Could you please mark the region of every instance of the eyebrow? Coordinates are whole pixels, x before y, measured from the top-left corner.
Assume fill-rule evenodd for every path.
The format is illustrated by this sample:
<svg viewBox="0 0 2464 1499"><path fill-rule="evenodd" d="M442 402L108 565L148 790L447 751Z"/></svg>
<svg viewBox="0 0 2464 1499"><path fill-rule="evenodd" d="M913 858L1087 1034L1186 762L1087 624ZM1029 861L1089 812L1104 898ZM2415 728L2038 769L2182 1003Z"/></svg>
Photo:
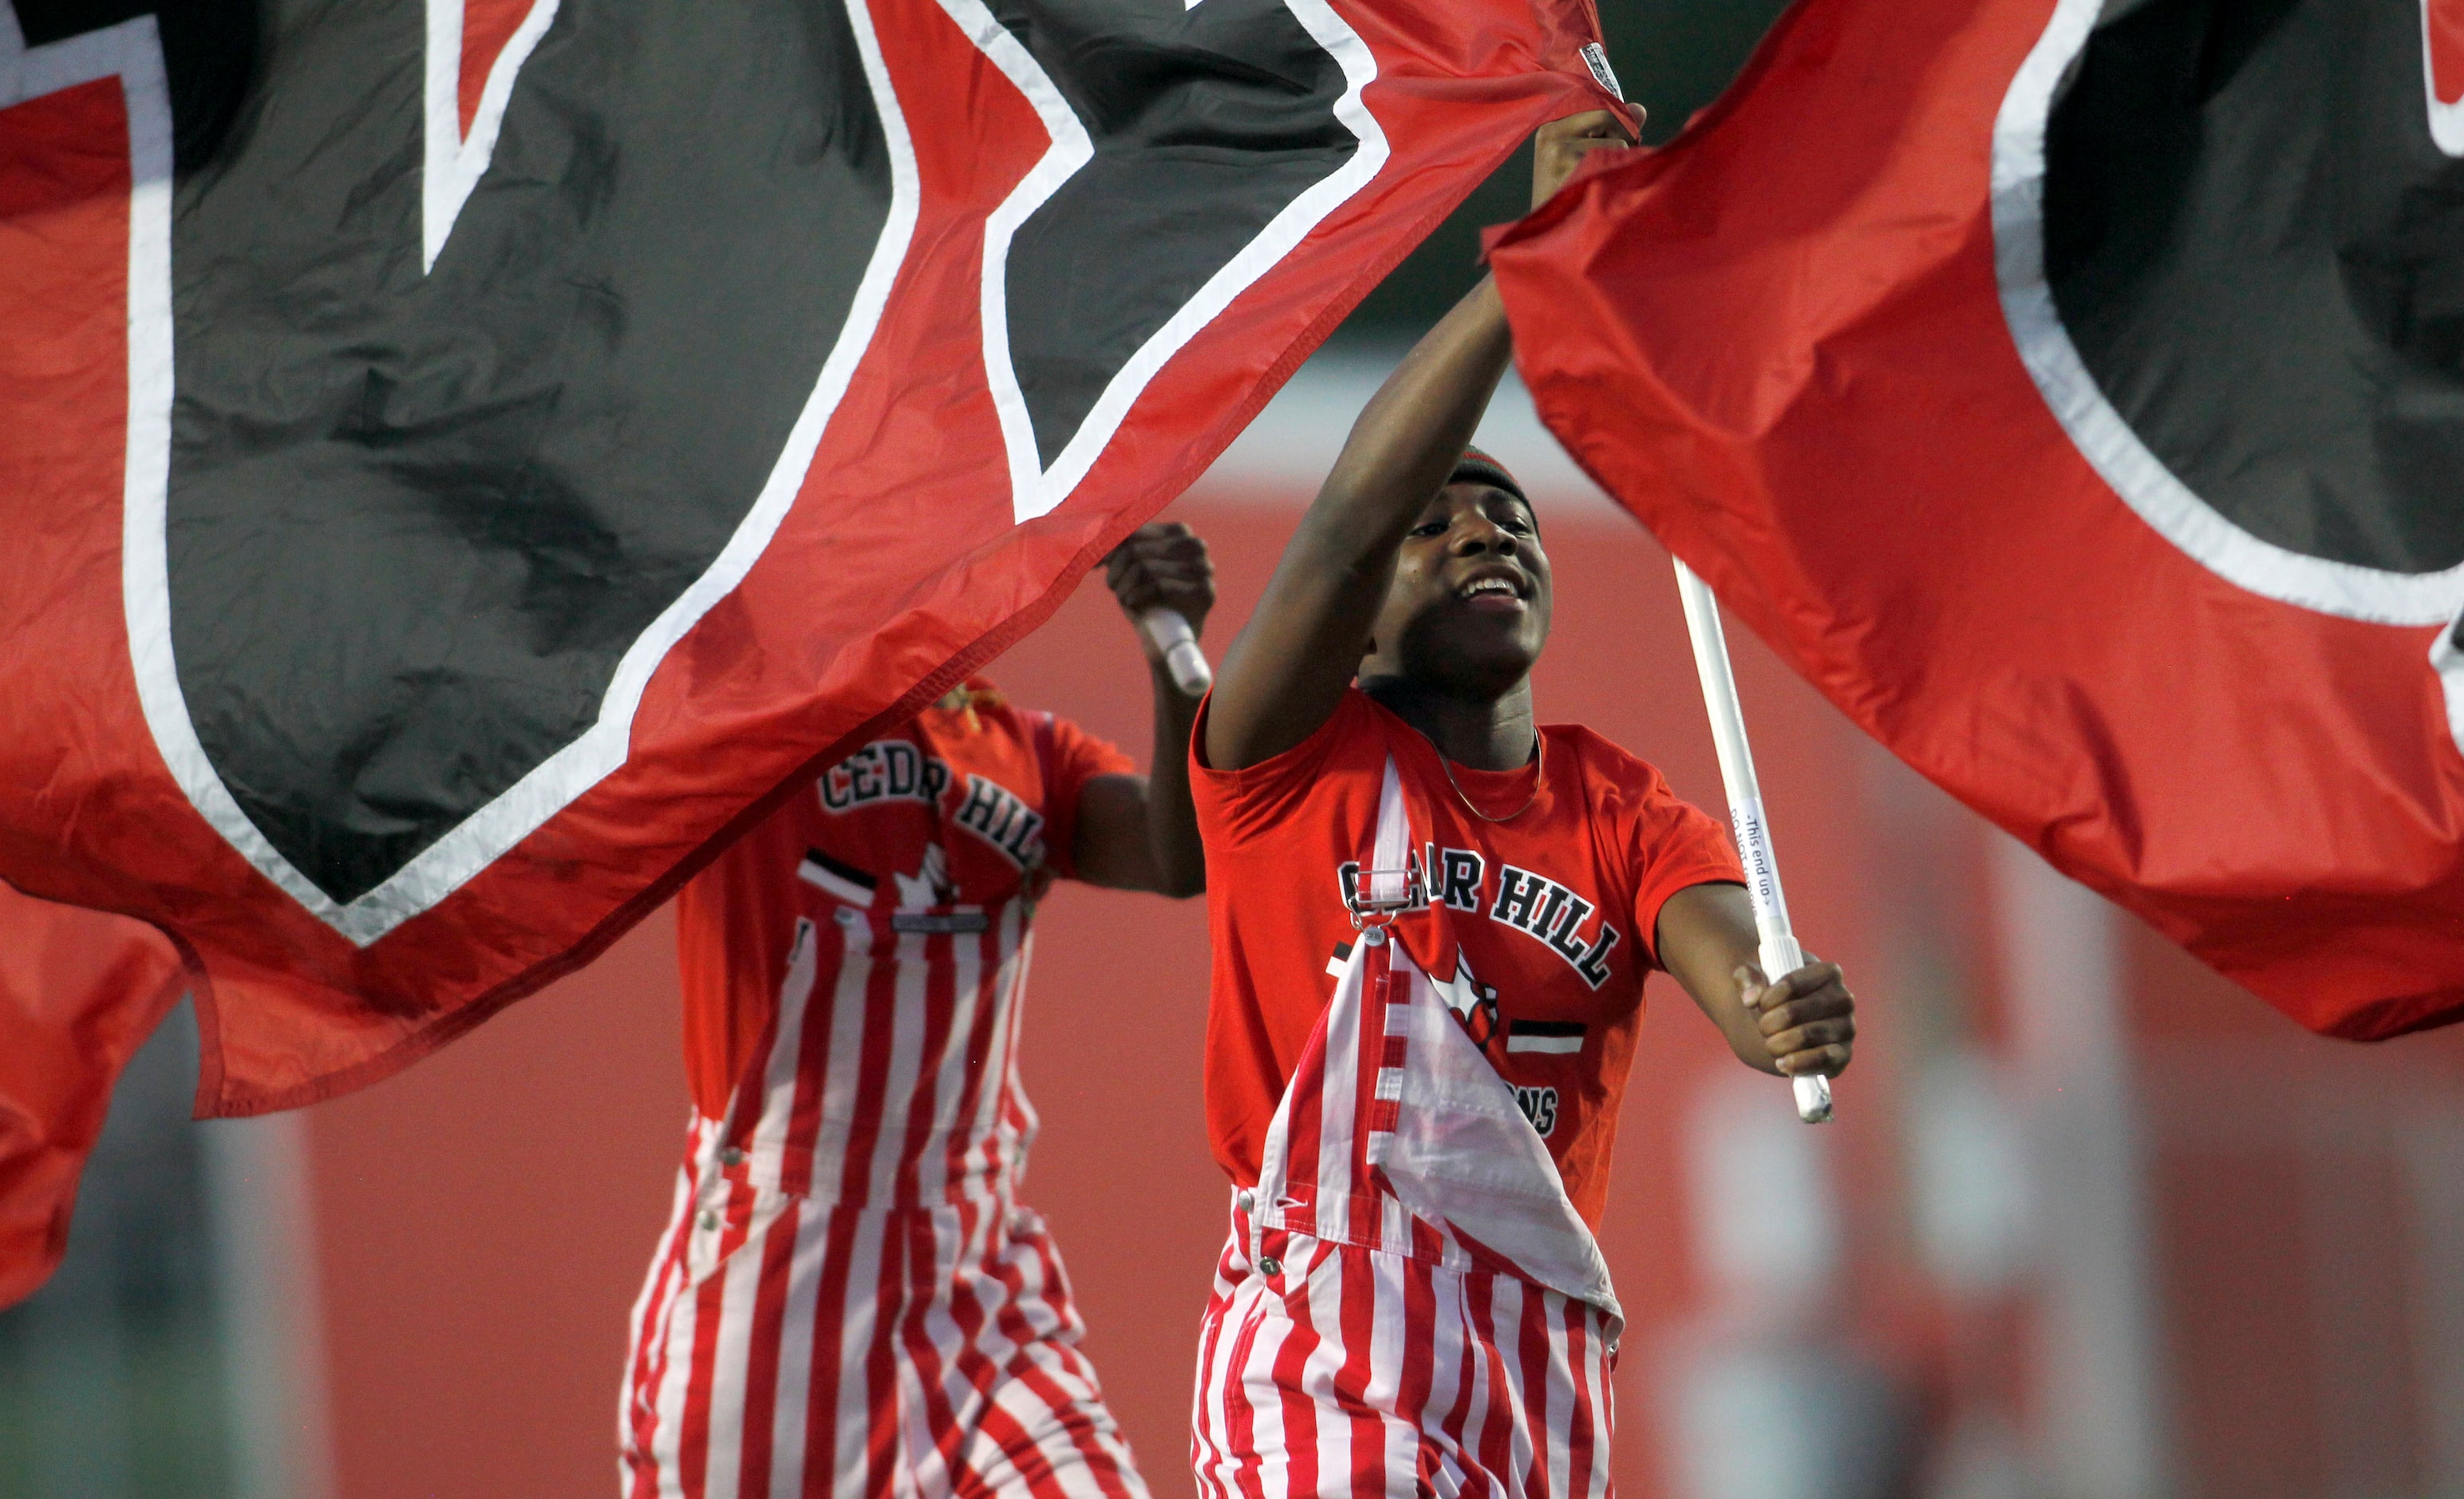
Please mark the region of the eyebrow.
<svg viewBox="0 0 2464 1499"><path fill-rule="evenodd" d="M1536 509L1527 496L1489 483L1484 487L1488 495L1501 496L1523 510L1535 535L1540 531L1540 523ZM1441 501L1434 496L1414 523L1415 528L1429 521Z"/></svg>

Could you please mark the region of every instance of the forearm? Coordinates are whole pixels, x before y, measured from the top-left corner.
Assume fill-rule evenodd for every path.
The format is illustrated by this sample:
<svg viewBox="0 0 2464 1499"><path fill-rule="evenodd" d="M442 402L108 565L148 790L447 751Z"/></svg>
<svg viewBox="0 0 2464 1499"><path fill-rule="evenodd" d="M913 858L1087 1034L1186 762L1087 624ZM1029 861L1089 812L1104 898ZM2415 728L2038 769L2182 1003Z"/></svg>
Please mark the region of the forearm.
<svg viewBox="0 0 2464 1499"><path fill-rule="evenodd" d="M1764 980L1758 967L1757 937L1750 903L1743 887L1724 882L1689 887L1671 895L1663 905L1657 925L1661 961L1719 1027L1741 1062L1774 1075L1837 1074L1849 1064L1855 1036L1854 1001L1837 965L1811 959L1793 973Z"/></svg>
<svg viewBox="0 0 2464 1499"><path fill-rule="evenodd" d="M1307 547L1319 566L1352 570L1366 562L1388 563L1411 524L1449 474L1472 437L1511 359L1511 338L1494 280L1485 277L1405 357L1360 415L1295 538L1294 555Z"/></svg>
<svg viewBox="0 0 2464 1499"><path fill-rule="evenodd" d="M1758 961L1752 943L1731 944L1713 954L1698 950L1685 958L1672 959L1671 971L1697 1004L1717 1026L1735 1056L1744 1064L1777 1076L1781 1070L1761 1031L1758 1013L1748 1003L1745 991L1736 975L1736 969Z"/></svg>
<svg viewBox="0 0 2464 1499"><path fill-rule="evenodd" d="M1494 278L1485 277L1410 353L1362 412L1287 558L1287 563L1306 547L1322 577L1330 570L1349 576L1386 564L1421 508L1442 484L1471 438L1511 358L1511 337ZM1536 208L1553 195L1591 150L1621 148L1635 141L1639 118L1625 111L1594 110L1552 122L1535 136L1531 204Z"/></svg>
<svg viewBox="0 0 2464 1499"><path fill-rule="evenodd" d="M1209 720L1206 754L1217 768L1240 768L1289 748L1325 721L1351 682L1394 574L1397 548L1456 466L1510 359L1510 337L1495 286L1485 278L1398 365L1355 424L1340 457L1296 531L1248 624L1225 654Z"/></svg>
<svg viewBox="0 0 2464 1499"><path fill-rule="evenodd" d="M1758 936L1746 892L1738 886L1718 884L1691 887L1673 894L1662 908L1658 937L1661 963L1721 1032L1740 1062L1775 1075L1779 1069L1760 1028L1760 1018L1749 1002L1737 971L1759 963Z"/></svg>
<svg viewBox="0 0 2464 1499"><path fill-rule="evenodd" d="M1189 782L1189 751L1199 702L1181 693L1161 663L1150 662L1154 704L1154 745L1146 799L1147 840L1158 892L1180 898L1204 893L1205 864Z"/></svg>

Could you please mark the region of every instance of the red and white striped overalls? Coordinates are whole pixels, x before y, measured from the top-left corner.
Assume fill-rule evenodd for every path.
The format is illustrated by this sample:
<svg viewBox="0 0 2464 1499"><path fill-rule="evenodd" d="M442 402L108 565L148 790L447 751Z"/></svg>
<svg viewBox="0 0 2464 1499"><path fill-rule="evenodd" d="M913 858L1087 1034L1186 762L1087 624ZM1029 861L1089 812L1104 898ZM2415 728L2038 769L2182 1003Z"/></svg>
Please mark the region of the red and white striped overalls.
<svg viewBox="0 0 2464 1499"><path fill-rule="evenodd" d="M1609 1493L1610 1374L1622 1319L1597 1245L1565 1192L1553 1161L1507 1086L1401 946L1374 925L1363 933L1285 1091L1266 1139L1257 1186L1235 1194L1231 1231L1202 1324L1192 1455L1203 1499L1403 1499L1419 1494L1602 1499ZM1388 761L1371 870L1401 870L1414 844L1399 777Z"/></svg>
<svg viewBox="0 0 2464 1499"><path fill-rule="evenodd" d="M1036 1122L1014 1066L1032 906L1023 895L987 910L879 899L848 887L834 893L826 921L799 921L778 1013L724 1120L695 1120L671 1222L633 1315L622 1436L627 1495L760 1499L808 1495L912 1499L961 1494L1040 1499L1144 1499L1145 1491L1077 1341L1083 1330L1044 1223L1014 1197Z"/></svg>

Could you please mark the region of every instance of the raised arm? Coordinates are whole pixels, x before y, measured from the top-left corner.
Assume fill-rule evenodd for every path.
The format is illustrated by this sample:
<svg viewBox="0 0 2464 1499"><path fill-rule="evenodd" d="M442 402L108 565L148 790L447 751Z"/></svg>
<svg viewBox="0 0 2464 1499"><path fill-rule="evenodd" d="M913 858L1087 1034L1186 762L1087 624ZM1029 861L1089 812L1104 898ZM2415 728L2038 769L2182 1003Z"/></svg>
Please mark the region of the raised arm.
<svg viewBox="0 0 2464 1499"><path fill-rule="evenodd" d="M1394 571L1397 549L1467 446L1511 356L1510 337L1495 285L1485 277L1405 358L1356 420L1342 452L1288 544L1251 619L1225 655L1210 702L1203 749L1208 763L1218 769L1244 768L1299 744L1328 720L1355 673ZM1535 137L1533 204L1547 201L1591 149L1626 146L1634 138L1633 122L1603 109L1551 122Z"/></svg>
<svg viewBox="0 0 2464 1499"><path fill-rule="evenodd" d="M1138 640L1147 656L1154 705L1154 744L1151 774L1095 776L1081 791L1071 859L1080 878L1096 885L1187 897L1205 889L1204 858L1188 781L1188 750L1198 704L1179 691L1153 642L1139 629ZM1107 581L1133 625L1153 606L1175 609L1200 634L1214 601L1213 568L1203 540L1183 524L1163 521L1139 528L1107 559Z"/></svg>

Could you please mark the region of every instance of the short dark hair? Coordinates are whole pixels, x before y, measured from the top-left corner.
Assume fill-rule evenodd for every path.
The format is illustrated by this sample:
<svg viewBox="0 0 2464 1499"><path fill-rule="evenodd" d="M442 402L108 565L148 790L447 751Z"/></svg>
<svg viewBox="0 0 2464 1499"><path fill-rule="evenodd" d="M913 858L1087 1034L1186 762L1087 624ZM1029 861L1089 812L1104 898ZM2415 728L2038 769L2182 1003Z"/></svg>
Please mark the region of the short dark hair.
<svg viewBox="0 0 2464 1499"><path fill-rule="evenodd" d="M1447 483L1476 483L1493 487L1510 495L1521 503L1531 518L1536 536L1538 523L1536 508L1526 492L1498 459L1476 447L1467 447L1449 475Z"/></svg>
<svg viewBox="0 0 2464 1499"><path fill-rule="evenodd" d="M1498 459L1476 447L1466 447L1448 478L1447 483L1469 482L1485 483L1512 494L1529 508L1529 498L1519 483Z"/></svg>

